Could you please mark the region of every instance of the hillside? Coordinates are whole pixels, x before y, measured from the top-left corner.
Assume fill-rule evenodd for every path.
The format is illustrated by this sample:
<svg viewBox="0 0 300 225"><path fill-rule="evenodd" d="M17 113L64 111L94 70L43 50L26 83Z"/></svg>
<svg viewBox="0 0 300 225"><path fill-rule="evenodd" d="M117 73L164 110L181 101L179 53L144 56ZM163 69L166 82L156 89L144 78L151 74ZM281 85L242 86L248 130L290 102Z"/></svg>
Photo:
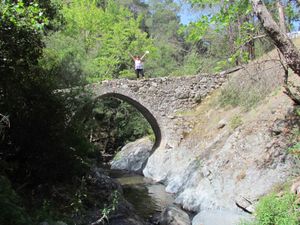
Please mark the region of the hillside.
<svg viewBox="0 0 300 225"><path fill-rule="evenodd" d="M183 119L194 126L189 133L185 132L179 137L173 138L181 138L180 144L173 148L158 148L149 159L144 172L145 176L164 183L167 187L166 191L177 194L176 202L182 204L185 209L200 212L199 218L204 216L203 210L212 213L217 218L225 212L232 217L240 217L242 212L241 208L252 213L258 199L275 189L282 189L286 183L291 183L292 179L299 173L299 167L294 158L287 150L298 137L298 116L294 114L295 109L293 103L283 92L281 85L283 81L283 71L276 51L272 51L258 60L249 64L239 71L231 75L226 84L208 97L194 110L176 113L176 117ZM298 38L296 42L298 46L300 42ZM292 79L297 79L291 74Z"/></svg>

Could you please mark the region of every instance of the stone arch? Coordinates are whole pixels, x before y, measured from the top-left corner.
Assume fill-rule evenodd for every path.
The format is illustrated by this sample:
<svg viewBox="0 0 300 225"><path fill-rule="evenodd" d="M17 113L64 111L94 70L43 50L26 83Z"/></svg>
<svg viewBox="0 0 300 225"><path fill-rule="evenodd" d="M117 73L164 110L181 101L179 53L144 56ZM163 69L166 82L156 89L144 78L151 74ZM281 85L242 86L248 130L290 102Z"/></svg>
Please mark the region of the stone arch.
<svg viewBox="0 0 300 225"><path fill-rule="evenodd" d="M152 114L148 108L136 100L130 97L123 94L113 92L109 92L97 96L96 99L99 99L107 97L112 97L123 100L130 104L138 110L146 119L150 125L154 133L155 137L155 142L153 148L153 150L157 148L161 143L162 139L162 133L161 128L159 124L158 119Z"/></svg>

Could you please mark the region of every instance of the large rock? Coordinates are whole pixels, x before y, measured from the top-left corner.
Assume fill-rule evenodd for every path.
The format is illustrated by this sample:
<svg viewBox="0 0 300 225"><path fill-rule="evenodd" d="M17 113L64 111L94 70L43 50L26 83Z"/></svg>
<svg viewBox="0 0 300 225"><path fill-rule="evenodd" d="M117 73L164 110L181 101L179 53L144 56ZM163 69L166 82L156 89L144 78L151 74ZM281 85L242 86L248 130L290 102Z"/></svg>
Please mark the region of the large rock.
<svg viewBox="0 0 300 225"><path fill-rule="evenodd" d="M248 215L226 211L202 211L195 216L192 221L192 225L239 225L243 220L243 222L247 221L251 221L252 217Z"/></svg>
<svg viewBox="0 0 300 225"><path fill-rule="evenodd" d="M163 211L161 217L159 225L190 225L191 223L188 214L179 208L175 206L169 206Z"/></svg>
<svg viewBox="0 0 300 225"><path fill-rule="evenodd" d="M153 142L147 137L146 137L139 139L134 142L129 143L122 148L120 152L118 152L116 156L114 158L111 163L111 169L115 169L126 170L136 172L141 172L145 165L152 151L153 146Z"/></svg>

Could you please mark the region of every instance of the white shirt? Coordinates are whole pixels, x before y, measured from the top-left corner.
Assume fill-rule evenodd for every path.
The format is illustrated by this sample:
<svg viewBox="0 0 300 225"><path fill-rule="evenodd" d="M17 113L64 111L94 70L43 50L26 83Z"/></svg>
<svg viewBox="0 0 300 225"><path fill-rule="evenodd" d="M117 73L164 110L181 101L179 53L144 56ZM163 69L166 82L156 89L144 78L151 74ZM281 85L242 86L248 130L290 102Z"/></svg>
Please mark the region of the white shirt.
<svg viewBox="0 0 300 225"><path fill-rule="evenodd" d="M134 60L135 64L135 70L139 69L143 69L143 63L140 59L136 59Z"/></svg>

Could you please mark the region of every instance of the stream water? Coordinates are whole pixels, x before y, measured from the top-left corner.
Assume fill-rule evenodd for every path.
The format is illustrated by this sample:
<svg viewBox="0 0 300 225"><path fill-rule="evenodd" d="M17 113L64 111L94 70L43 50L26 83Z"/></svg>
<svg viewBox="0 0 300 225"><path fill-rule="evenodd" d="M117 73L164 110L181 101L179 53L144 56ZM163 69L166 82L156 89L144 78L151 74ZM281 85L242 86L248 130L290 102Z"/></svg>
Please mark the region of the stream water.
<svg viewBox="0 0 300 225"><path fill-rule="evenodd" d="M154 215L164 210L167 206L172 205L174 200L173 196L165 191L165 186L161 184L153 182L153 181L142 176L124 171L116 170L110 170L109 172L111 177L118 180L121 184L123 188L124 193L124 197L134 206L138 215L146 220L148 220Z"/></svg>

